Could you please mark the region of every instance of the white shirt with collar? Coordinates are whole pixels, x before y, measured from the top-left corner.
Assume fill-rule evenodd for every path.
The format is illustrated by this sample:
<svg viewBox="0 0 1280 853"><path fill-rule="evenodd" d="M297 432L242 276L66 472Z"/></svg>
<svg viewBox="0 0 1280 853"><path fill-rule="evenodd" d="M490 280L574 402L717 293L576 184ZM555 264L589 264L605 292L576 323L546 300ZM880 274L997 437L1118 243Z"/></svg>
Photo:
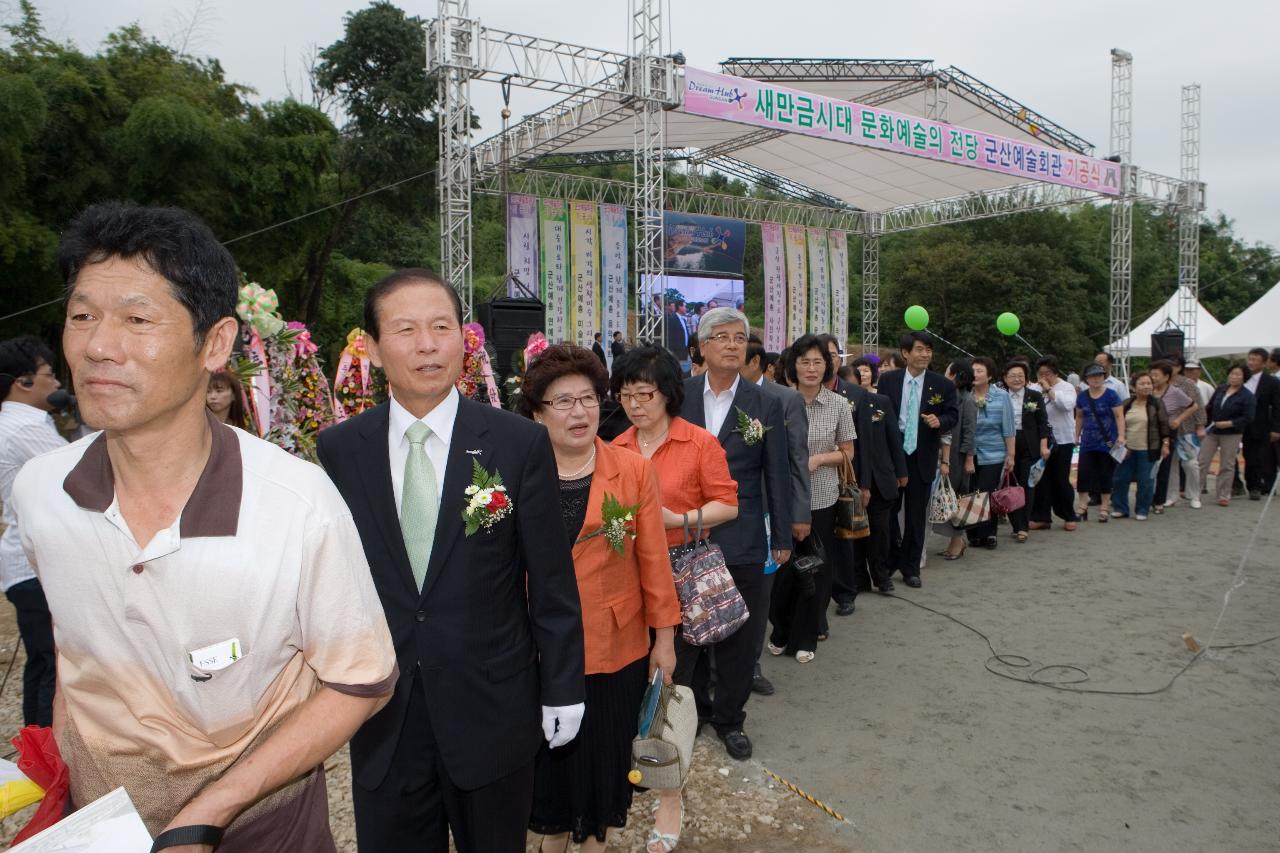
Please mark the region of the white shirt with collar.
<svg viewBox="0 0 1280 853"><path fill-rule="evenodd" d="M390 468L395 503L398 517L401 508L405 467L411 445L405 433L411 425L420 420L430 428L431 432L425 443L425 450L434 469L438 502L442 498L445 473L454 426L459 406L460 396L455 387L446 397L423 418L417 419L391 396L389 417L388 440Z"/></svg>
<svg viewBox="0 0 1280 853"><path fill-rule="evenodd" d="M710 376L706 375L703 395L705 428L714 436L718 436L725 420L729 415L741 376L735 376L734 380L728 389L718 394L712 390Z"/></svg>
<svg viewBox="0 0 1280 853"><path fill-rule="evenodd" d="M6 401L0 408L0 499L3 503L3 522L6 528L0 539L0 590L6 591L14 585L37 577L23 550L19 534L18 521L12 499L12 490L19 471L28 460L68 444L58 432L50 414L42 409L14 401Z"/></svg>
<svg viewBox="0 0 1280 853"><path fill-rule="evenodd" d="M918 416L925 403L923 398L924 392L924 383L925 371L921 371L919 375L913 377L909 370L904 368L902 372L904 377L901 401L901 410L899 414L899 428L904 434L907 426L907 410L910 397L910 385L914 382L917 386L917 398L916 411Z"/></svg>
<svg viewBox="0 0 1280 853"><path fill-rule="evenodd" d="M1252 393L1256 395L1262 373L1260 371L1252 374L1245 384L1245 387Z"/></svg>
<svg viewBox="0 0 1280 853"><path fill-rule="evenodd" d="M1008 390L1014 411L1015 427L1016 431L1022 429L1023 408L1025 404L1025 399L1026 385L1024 388L1017 391Z"/></svg>
<svg viewBox="0 0 1280 853"><path fill-rule="evenodd" d="M1131 395L1128 387L1126 383L1113 375L1108 375L1105 380L1105 387L1109 388L1115 391L1122 401L1127 400Z"/></svg>

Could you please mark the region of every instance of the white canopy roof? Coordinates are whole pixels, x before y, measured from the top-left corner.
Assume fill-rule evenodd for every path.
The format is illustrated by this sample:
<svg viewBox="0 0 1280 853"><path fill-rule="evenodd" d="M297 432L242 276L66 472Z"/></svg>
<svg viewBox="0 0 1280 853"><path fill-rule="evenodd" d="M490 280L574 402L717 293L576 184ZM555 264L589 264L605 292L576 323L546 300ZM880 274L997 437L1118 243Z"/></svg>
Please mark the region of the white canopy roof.
<svg viewBox="0 0 1280 853"><path fill-rule="evenodd" d="M1245 353L1254 347L1264 347L1269 350L1280 346L1280 283L1277 284L1239 315L1212 334L1198 335L1197 356L1219 356Z"/></svg>
<svg viewBox="0 0 1280 853"><path fill-rule="evenodd" d="M1151 353L1151 335L1170 323L1177 326L1180 314L1180 299L1186 286L1180 286L1165 304L1139 325L1131 330L1129 337L1130 342L1129 353L1134 356L1150 357ZM1196 335L1197 341L1197 355L1204 356L1214 354L1206 351L1205 346L1206 340L1224 328L1201 304L1197 303ZM1108 350L1122 349L1119 340L1109 344Z"/></svg>

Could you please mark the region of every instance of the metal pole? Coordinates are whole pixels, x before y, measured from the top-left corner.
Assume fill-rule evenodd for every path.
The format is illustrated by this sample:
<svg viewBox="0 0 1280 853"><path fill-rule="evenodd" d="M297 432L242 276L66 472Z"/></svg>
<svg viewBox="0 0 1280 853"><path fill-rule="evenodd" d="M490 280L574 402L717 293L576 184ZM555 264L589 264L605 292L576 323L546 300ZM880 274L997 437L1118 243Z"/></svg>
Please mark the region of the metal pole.
<svg viewBox="0 0 1280 853"><path fill-rule="evenodd" d="M1116 360L1115 374L1127 380L1129 369L1132 287L1132 198L1137 189L1137 171L1132 164L1132 55L1120 49L1112 49L1111 154L1118 157L1123 165L1121 194L1111 202L1110 319L1111 340L1119 343L1112 354Z"/></svg>
<svg viewBox="0 0 1280 853"><path fill-rule="evenodd" d="M873 352L879 347L880 331L879 300L880 284L880 263L878 219L874 214L867 213L862 236L862 299L861 342L863 353Z"/></svg>
<svg viewBox="0 0 1280 853"><path fill-rule="evenodd" d="M457 292L461 301L465 320L471 320L473 299L472 256L470 81L477 64L476 52L480 41L479 22L469 18L469 0L438 0L438 17L432 24L428 42L428 72L437 74L439 138L438 186L441 239L441 275Z"/></svg>
<svg viewBox="0 0 1280 853"><path fill-rule="evenodd" d="M670 60L664 57L661 0L630 0L632 49L629 83L635 106L633 134L634 206L635 239L634 248L635 295L638 340L658 341L663 327L663 315L654 312L645 295L645 281L657 281L658 294L664 294L666 288L662 280L664 243L663 222L665 180L663 163L665 119L664 105L674 96L674 68ZM665 297L660 310L665 313Z"/></svg>
<svg viewBox="0 0 1280 853"><path fill-rule="evenodd" d="M1203 186L1199 181L1200 137L1200 84L1192 84L1182 87L1181 179L1183 183L1183 197L1179 212L1179 325L1184 334L1184 353L1188 359L1195 358L1197 343L1199 272L1200 213L1203 208Z"/></svg>

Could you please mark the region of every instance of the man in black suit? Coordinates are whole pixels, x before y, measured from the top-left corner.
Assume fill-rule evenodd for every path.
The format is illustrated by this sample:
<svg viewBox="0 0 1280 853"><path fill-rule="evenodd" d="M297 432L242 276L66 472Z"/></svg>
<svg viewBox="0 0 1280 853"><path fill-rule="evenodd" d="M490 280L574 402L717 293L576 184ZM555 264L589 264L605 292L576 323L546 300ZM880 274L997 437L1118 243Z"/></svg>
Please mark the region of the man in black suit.
<svg viewBox="0 0 1280 853"><path fill-rule="evenodd" d="M610 347L612 360L615 360L626 352L626 348L625 344L622 331L614 331Z"/></svg>
<svg viewBox="0 0 1280 853"><path fill-rule="evenodd" d="M609 366L602 343L602 334L597 331L594 335L591 349L593 353L598 359L607 371Z"/></svg>
<svg viewBox="0 0 1280 853"><path fill-rule="evenodd" d="M683 318L678 312L678 304L674 300L665 304L664 331L664 345L671 352L687 375L690 361L688 331Z"/></svg>
<svg viewBox="0 0 1280 853"><path fill-rule="evenodd" d="M352 511L395 645L401 675L390 703L359 730L350 743L357 838L362 853L447 850L450 829L460 853L523 852L532 797L534 757L544 736L554 749L574 738L583 713L584 687L583 627L569 542L561 517L555 460L544 428L512 414L461 398L454 387L462 366L461 310L456 293L429 270L413 269L392 273L367 292L364 311L373 364L385 368L393 399L320 434L318 456ZM500 477L504 491L472 490L478 479Z"/></svg>
<svg viewBox="0 0 1280 853"><path fill-rule="evenodd" d="M765 350L762 341L755 334L749 335L745 361L740 371L741 378L758 386L765 394L774 398L780 404L787 435L789 462L793 539L802 539L809 535L811 526L809 454L808 449L808 416L804 400L799 392L766 379L764 375ZM772 585L771 578L766 580L761 598L761 606L752 611L749 627L756 632L757 639L752 691L762 695L771 695L775 692L772 684L760 671L759 658L763 651Z"/></svg>
<svg viewBox="0 0 1280 853"><path fill-rule="evenodd" d="M1262 348L1254 348L1248 354L1246 362L1251 375L1245 386L1253 391L1255 399L1255 417L1244 432L1243 443L1245 462L1245 479L1250 499L1257 500L1272 490L1277 474L1274 443L1280 440L1280 380L1267 371L1268 351Z"/></svg>
<svg viewBox="0 0 1280 853"><path fill-rule="evenodd" d="M733 309L717 308L706 313L699 330L699 344L708 369L703 375L686 380L682 417L714 434L725 450L730 473L738 484L739 512L735 521L712 528L710 540L721 548L731 575L751 612L768 612L763 603L764 565L768 558L764 516L769 512L775 561L782 565L790 556L793 536L787 430L779 403L752 383L741 380L740 371L747 347L749 324L744 314ZM731 757L741 760L751 757L752 745L743 728L756 656L756 637L747 625L711 647L694 646L682 641L677 644L677 681L693 686L700 719L711 722ZM714 700L709 696L710 652L715 651L716 677Z"/></svg>
<svg viewBox="0 0 1280 853"><path fill-rule="evenodd" d="M907 585L914 588L921 587L920 564L925 540L927 508L937 468L942 435L950 432L958 419L959 413L954 384L944 377L928 369L933 353L933 336L923 330L903 334L900 343L900 350L906 365L905 369L882 376L877 389L889 399L894 411L899 412L899 426L903 436L903 448L908 468L908 482L897 503L904 511L901 542L890 558L891 568L900 571Z"/></svg>
<svg viewBox="0 0 1280 853"><path fill-rule="evenodd" d="M1014 475L1017 483L1023 487L1026 504L1008 515L1015 539L1026 542L1029 530L1029 513L1034 504L1034 491L1028 484L1030 467L1041 459L1047 464L1051 454L1051 433L1046 402L1040 391L1027 387L1031 377L1031 367L1026 361L1014 360L1004 367L1003 380L1009 394L1015 415L1015 456Z"/></svg>

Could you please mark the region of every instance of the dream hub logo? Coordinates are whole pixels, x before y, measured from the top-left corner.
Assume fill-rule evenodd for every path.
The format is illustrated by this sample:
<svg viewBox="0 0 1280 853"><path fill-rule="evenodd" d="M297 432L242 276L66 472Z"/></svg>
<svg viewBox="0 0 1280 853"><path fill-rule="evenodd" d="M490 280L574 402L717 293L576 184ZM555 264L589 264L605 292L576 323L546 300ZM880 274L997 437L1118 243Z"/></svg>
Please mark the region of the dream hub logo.
<svg viewBox="0 0 1280 853"><path fill-rule="evenodd" d="M696 81L689 81L689 91L701 95L714 102L735 105L740 111L745 109L745 102L749 94L736 87L730 87L718 84L706 84Z"/></svg>

